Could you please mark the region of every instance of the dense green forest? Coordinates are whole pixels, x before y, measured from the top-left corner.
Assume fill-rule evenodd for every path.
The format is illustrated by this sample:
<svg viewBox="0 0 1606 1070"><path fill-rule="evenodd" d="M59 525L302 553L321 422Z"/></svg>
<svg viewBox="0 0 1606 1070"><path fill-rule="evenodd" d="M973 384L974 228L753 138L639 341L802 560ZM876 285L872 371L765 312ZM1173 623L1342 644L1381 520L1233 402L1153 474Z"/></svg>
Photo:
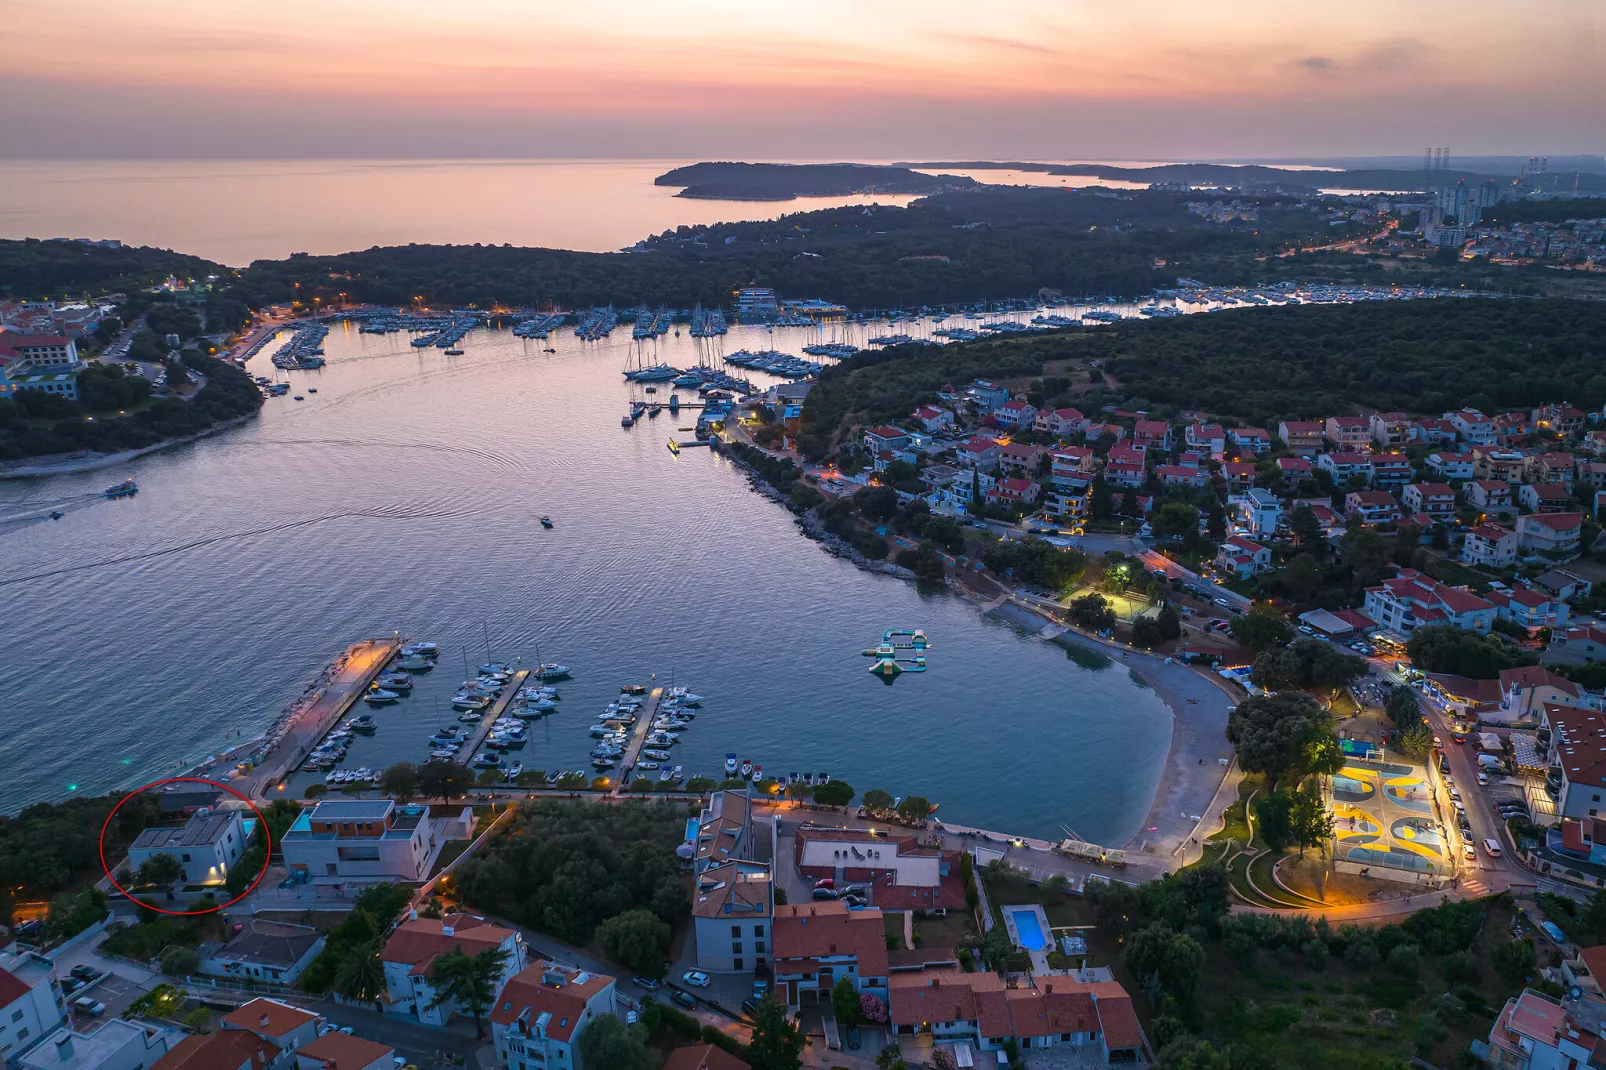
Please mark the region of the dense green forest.
<svg viewBox="0 0 1606 1070"><path fill-rule="evenodd" d="M1572 219L1606 218L1606 198L1570 198L1546 201L1528 201L1494 205L1482 212L1482 223L1488 225L1505 225L1515 223L1540 222L1563 222Z"/></svg>
<svg viewBox="0 0 1606 1070"><path fill-rule="evenodd" d="M858 356L827 370L805 402L799 443L807 455L818 458L828 452L844 424L867 425L903 417L917 405L934 400L938 386L981 378L1007 379L1041 375L1045 361L1100 361L1117 382L1112 391L1100 387L1092 397L1103 403L1192 409L1274 428L1276 420L1350 412L1362 406L1432 415L1467 404L1491 411L1560 399L1591 409L1606 403L1606 303L1556 300L1441 299L1256 308L1067 331L1019 339L992 339L941 348L901 347Z"/></svg>
<svg viewBox="0 0 1606 1070"><path fill-rule="evenodd" d="M772 286L786 295L822 297L855 308L947 304L1032 295L1045 286L1070 294L1139 295L1173 282L1179 274L1240 274L1257 254L1330 239L1346 232L1305 208L1266 209L1260 223L1214 224L1189 214L1182 195L1144 192L1117 197L1082 191L992 188L939 194L906 207L840 208L785 216L775 221L684 227L645 240L626 253L601 254L504 246L407 246L252 263L241 284L267 300L333 303L340 299L396 305L422 298L436 305L555 304L571 308L602 304L728 305L734 289L751 284Z"/></svg>
<svg viewBox="0 0 1606 1070"><path fill-rule="evenodd" d="M158 284L171 275L184 279L228 274L228 269L196 256L142 246L101 247L73 241L0 240L0 293L21 300L79 296L145 288Z"/></svg>
<svg viewBox="0 0 1606 1070"><path fill-rule="evenodd" d="M0 399L0 461L86 450L111 453L153 445L169 438L197 433L228 420L256 412L263 402L261 393L244 370L192 350L183 350L184 364L205 377L205 385L190 399L158 398L125 415L111 415L120 409L145 403L151 394L147 383L126 376L115 366L93 367L80 374L81 398L78 402L36 391L22 391L14 399Z"/></svg>
<svg viewBox="0 0 1606 1070"><path fill-rule="evenodd" d="M932 176L899 166L845 163L793 164L729 162L703 162L674 169L656 178L655 185L684 187L677 196L745 200L787 200L802 196L847 195L873 188L878 192L928 194L947 188L977 186L975 179L953 175Z"/></svg>
<svg viewBox="0 0 1606 1070"><path fill-rule="evenodd" d="M104 796L75 798L61 803L38 803L13 816L0 815L0 909L0 924L9 924L10 896L15 889L31 896L50 895L91 877L99 879L99 839L102 823L125 794L119 792ZM139 794L118 809L115 825L108 831L108 858L114 858L116 845L129 842L158 816L159 802L153 795Z"/></svg>

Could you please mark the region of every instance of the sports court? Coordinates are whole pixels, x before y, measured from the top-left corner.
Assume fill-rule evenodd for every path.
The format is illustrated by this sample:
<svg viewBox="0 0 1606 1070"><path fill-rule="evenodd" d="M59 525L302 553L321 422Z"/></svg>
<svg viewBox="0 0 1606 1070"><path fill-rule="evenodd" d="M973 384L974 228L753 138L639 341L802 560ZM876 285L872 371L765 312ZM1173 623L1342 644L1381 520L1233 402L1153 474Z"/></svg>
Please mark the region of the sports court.
<svg viewBox="0 0 1606 1070"><path fill-rule="evenodd" d="M1452 853L1433 807L1433 790L1421 766L1351 759L1333 776L1330 803L1334 821L1334 859L1366 867L1385 867L1427 876L1450 877L1453 867Z"/></svg>

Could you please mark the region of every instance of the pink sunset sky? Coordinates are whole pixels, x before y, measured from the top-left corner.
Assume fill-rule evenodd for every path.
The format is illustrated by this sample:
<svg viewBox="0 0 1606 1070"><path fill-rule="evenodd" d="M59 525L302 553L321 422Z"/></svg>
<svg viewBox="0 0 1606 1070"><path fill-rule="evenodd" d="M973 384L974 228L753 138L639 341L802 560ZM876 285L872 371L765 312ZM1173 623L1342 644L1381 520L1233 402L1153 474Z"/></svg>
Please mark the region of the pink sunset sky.
<svg viewBox="0 0 1606 1070"><path fill-rule="evenodd" d="M1601 0L1323 0L1295 3L1254 0L1000 0L584 0L207 0L0 0L8 60L1 74L0 153L9 156L641 156L785 158L1212 158L1287 155L1419 154L1426 145L1449 145L1457 154L1601 152L1605 104Z"/></svg>

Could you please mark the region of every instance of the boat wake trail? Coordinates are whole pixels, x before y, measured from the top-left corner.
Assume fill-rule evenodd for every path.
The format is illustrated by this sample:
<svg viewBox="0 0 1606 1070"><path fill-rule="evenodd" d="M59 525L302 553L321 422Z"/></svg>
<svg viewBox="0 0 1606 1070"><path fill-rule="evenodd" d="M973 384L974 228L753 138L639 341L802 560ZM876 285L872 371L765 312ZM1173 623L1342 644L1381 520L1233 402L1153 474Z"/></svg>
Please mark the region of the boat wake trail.
<svg viewBox="0 0 1606 1070"><path fill-rule="evenodd" d="M103 500L104 495L91 493L71 496L54 500L19 503L28 506L25 510L0 517L0 528L49 519L51 511L59 511L63 512L85 508L97 501Z"/></svg>
<svg viewBox="0 0 1606 1070"><path fill-rule="evenodd" d="M472 513L463 509L398 506L371 509L344 511L246 530L214 534L175 545L138 553L124 555L16 576L0 576L0 588L113 566L163 558L214 544L304 528L340 519L372 519L390 521L405 521L442 518L455 519Z"/></svg>

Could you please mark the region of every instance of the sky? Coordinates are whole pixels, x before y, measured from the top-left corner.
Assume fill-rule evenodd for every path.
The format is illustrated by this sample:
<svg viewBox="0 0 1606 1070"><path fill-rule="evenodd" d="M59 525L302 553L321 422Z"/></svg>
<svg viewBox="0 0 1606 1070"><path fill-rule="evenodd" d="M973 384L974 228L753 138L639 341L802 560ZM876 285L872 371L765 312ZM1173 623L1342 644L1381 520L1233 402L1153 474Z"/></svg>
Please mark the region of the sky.
<svg viewBox="0 0 1606 1070"><path fill-rule="evenodd" d="M1431 144L1470 154L1600 153L1606 145L1606 1L1592 0L992 0L340 0L0 0L8 47L0 79L0 155L19 157L246 158L371 157L646 157L792 159L1189 159L1419 153Z"/></svg>

